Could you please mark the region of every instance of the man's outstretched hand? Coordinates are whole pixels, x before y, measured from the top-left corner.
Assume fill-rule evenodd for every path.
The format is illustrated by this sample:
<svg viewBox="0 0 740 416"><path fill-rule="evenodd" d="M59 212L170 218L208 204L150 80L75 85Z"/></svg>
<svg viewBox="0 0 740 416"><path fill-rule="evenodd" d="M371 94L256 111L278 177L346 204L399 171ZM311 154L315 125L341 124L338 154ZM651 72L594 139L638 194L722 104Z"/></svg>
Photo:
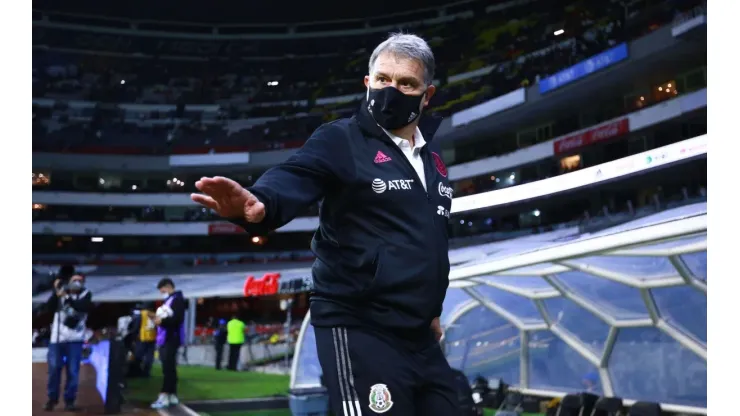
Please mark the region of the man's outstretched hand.
<svg viewBox="0 0 740 416"><path fill-rule="evenodd" d="M259 223L265 219L265 206L252 194L236 182L227 178L218 176L212 178L208 177L204 177L195 183L196 188L203 194L191 194L191 199L195 202L212 209L220 216L226 218L235 218L244 217L249 223Z"/></svg>
<svg viewBox="0 0 740 416"><path fill-rule="evenodd" d="M444 331L441 326L439 317L435 317L431 324L431 329L434 335L437 342L438 342L443 339L444 335Z"/></svg>

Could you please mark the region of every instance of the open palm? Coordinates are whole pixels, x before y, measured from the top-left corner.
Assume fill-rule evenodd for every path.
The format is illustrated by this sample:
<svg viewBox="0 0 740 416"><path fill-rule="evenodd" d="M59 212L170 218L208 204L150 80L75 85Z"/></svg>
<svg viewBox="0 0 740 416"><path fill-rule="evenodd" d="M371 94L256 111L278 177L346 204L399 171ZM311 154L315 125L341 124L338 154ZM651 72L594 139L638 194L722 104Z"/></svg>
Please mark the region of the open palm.
<svg viewBox="0 0 740 416"><path fill-rule="evenodd" d="M261 222L265 216L265 206L252 194L236 182L228 178L218 176L212 178L208 177L204 177L195 183L196 188L203 194L192 194L191 199L195 202L212 209L220 216L226 218L235 218L244 217L248 222L257 223Z"/></svg>

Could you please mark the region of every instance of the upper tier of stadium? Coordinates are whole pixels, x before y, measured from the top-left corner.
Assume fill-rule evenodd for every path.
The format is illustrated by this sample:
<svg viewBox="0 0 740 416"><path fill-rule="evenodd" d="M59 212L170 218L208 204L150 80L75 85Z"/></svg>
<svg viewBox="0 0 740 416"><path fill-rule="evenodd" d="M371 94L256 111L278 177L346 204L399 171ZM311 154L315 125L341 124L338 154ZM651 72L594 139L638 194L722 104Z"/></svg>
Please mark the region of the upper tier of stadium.
<svg viewBox="0 0 740 416"><path fill-rule="evenodd" d="M445 116L455 110L510 91L523 84L529 84L619 43L636 38L674 20L673 2L666 1L647 8L636 5L626 16L623 6L607 0L599 0L599 8L591 2L572 1L564 10L551 2L519 0L483 7L456 6L464 11L446 14L431 21L404 20L388 28L367 28L351 33L344 31L316 32L313 39L287 33L284 38L267 39L211 34L199 38L192 34L144 30L137 27L112 28L87 19L59 18L44 14L34 21L34 97L77 99L100 102L163 104L270 104L250 110L250 116L280 115L287 111L298 113L321 109L326 112L341 111L347 102L356 100L361 79L367 72L368 52L393 29L413 31L429 40L438 63L437 82L444 87L430 105ZM698 3L686 0L685 9Z"/></svg>
<svg viewBox="0 0 740 416"><path fill-rule="evenodd" d="M347 23L353 23L353 27L361 27L367 24L375 26L377 22L389 20L406 21L414 17L435 16L440 9L482 7L510 2L510 0L407 0L392 7L376 7L356 8L330 1L299 3L288 1L277 1L246 4L236 0L223 0L216 4L207 4L192 0L163 0L153 4L144 0L134 0L124 3L102 4L93 0L80 0L73 3L61 3L51 0L36 0L33 12L72 15L110 24L136 22L145 27L156 24L161 30L201 32L204 27L249 28L266 31L278 29L286 30L290 26L303 28L340 26Z"/></svg>
<svg viewBox="0 0 740 416"><path fill-rule="evenodd" d="M367 56L372 47L386 36L387 31L379 30L338 37L349 45L345 49L329 38L234 39L212 34L208 41L189 39L186 33L162 33L133 27L110 29L86 20L84 24L58 20L46 15L34 22L34 150L48 152L128 153L147 154L264 151L298 147L319 124L353 113L363 96L360 80L367 71ZM431 104L430 114L447 117L440 134L459 133L449 129L539 98L533 88L550 92L560 71L597 65L612 65L627 58L624 43L654 33L683 16L670 9L674 2L661 2L646 8L636 4L626 15L623 8L605 0L602 9L574 1L562 16L549 13L547 2L521 0L444 16L448 21L415 26L412 21L397 25L426 35L433 47L439 64L435 83L440 87ZM654 74L668 80L693 67L681 68L666 61L663 67L674 69ZM252 47L248 51L224 52L218 47L200 45L231 45L234 41ZM624 111L648 106L665 99L648 94L635 107L628 105ZM628 54L655 56L664 51L642 51L638 46ZM136 52L154 44L159 50L149 55ZM664 35L650 42L668 46ZM166 51L175 42L178 55ZM692 43L684 43L681 50L693 50ZM679 5L688 8L697 2L687 1ZM690 91L682 83L681 94Z"/></svg>

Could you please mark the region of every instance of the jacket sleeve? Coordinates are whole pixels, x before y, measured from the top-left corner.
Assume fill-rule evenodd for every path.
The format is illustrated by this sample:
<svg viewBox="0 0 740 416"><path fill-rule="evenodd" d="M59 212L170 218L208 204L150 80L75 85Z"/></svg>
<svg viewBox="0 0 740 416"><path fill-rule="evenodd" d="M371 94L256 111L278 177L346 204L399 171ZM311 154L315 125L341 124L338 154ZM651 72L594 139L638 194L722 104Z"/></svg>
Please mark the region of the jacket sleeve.
<svg viewBox="0 0 740 416"><path fill-rule="evenodd" d="M131 321L128 326L128 331L134 333L138 334L141 328L142 321L142 317L140 316L135 316Z"/></svg>
<svg viewBox="0 0 740 416"><path fill-rule="evenodd" d="M48 312L56 312L58 308L59 304L59 299L55 292L52 291L52 292L49 298L44 305L43 309Z"/></svg>
<svg viewBox="0 0 740 416"><path fill-rule="evenodd" d="M240 226L250 233L264 233L282 227L324 196L327 190L344 178L351 175L353 167L348 141L348 135L342 128L331 123L318 128L299 151L285 162L266 171L249 190L265 205L266 216L263 222L258 224L247 223L243 218L229 220L233 223Z"/></svg>
<svg viewBox="0 0 740 416"><path fill-rule="evenodd" d="M173 311L173 315L169 317L162 319L160 326L167 328L175 329L184 322L185 302L183 296L176 296L172 302L171 307Z"/></svg>

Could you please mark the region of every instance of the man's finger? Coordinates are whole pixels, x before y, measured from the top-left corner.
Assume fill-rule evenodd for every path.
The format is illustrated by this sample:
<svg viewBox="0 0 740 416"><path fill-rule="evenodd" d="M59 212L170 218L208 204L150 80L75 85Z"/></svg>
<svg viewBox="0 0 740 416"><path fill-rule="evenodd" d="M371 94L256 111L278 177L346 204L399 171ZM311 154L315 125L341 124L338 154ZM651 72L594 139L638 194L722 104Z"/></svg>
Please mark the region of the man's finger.
<svg viewBox="0 0 740 416"><path fill-rule="evenodd" d="M225 192L241 191L243 188L240 184L233 180L225 177L219 176L213 177L213 184L217 187Z"/></svg>
<svg viewBox="0 0 740 416"><path fill-rule="evenodd" d="M195 202L202 205L215 210L218 210L219 205L214 199L209 196L201 194L191 194L191 199Z"/></svg>
<svg viewBox="0 0 740 416"><path fill-rule="evenodd" d="M237 182L229 178L228 178L221 176L216 176L212 178L214 182L215 183L219 184L228 185L232 187L242 187Z"/></svg>
<svg viewBox="0 0 740 416"><path fill-rule="evenodd" d="M249 207L253 206L258 203L260 202L256 196L247 191L248 196L246 202L246 206Z"/></svg>
<svg viewBox="0 0 740 416"><path fill-rule="evenodd" d="M220 185L220 182L211 177L203 177L198 181L196 182L196 186L198 186L197 184L199 183L201 187L216 187L222 186L224 185Z"/></svg>
<svg viewBox="0 0 740 416"><path fill-rule="evenodd" d="M265 207L263 203L258 202L253 205L246 207L245 212L245 216L247 221L255 223L261 222L265 216Z"/></svg>
<svg viewBox="0 0 740 416"><path fill-rule="evenodd" d="M202 177L195 183L199 183L202 185L211 185L215 183L214 179L210 177Z"/></svg>
<svg viewBox="0 0 740 416"><path fill-rule="evenodd" d="M200 190L204 193L213 198L219 200L225 197L229 197L230 195L227 187L226 189L223 185L219 185L214 183L210 183L206 182L201 186Z"/></svg>
<svg viewBox="0 0 740 416"><path fill-rule="evenodd" d="M213 189L215 184L215 183L212 178L204 177L199 180L195 182L195 184L196 188L202 192L205 192L206 189Z"/></svg>

